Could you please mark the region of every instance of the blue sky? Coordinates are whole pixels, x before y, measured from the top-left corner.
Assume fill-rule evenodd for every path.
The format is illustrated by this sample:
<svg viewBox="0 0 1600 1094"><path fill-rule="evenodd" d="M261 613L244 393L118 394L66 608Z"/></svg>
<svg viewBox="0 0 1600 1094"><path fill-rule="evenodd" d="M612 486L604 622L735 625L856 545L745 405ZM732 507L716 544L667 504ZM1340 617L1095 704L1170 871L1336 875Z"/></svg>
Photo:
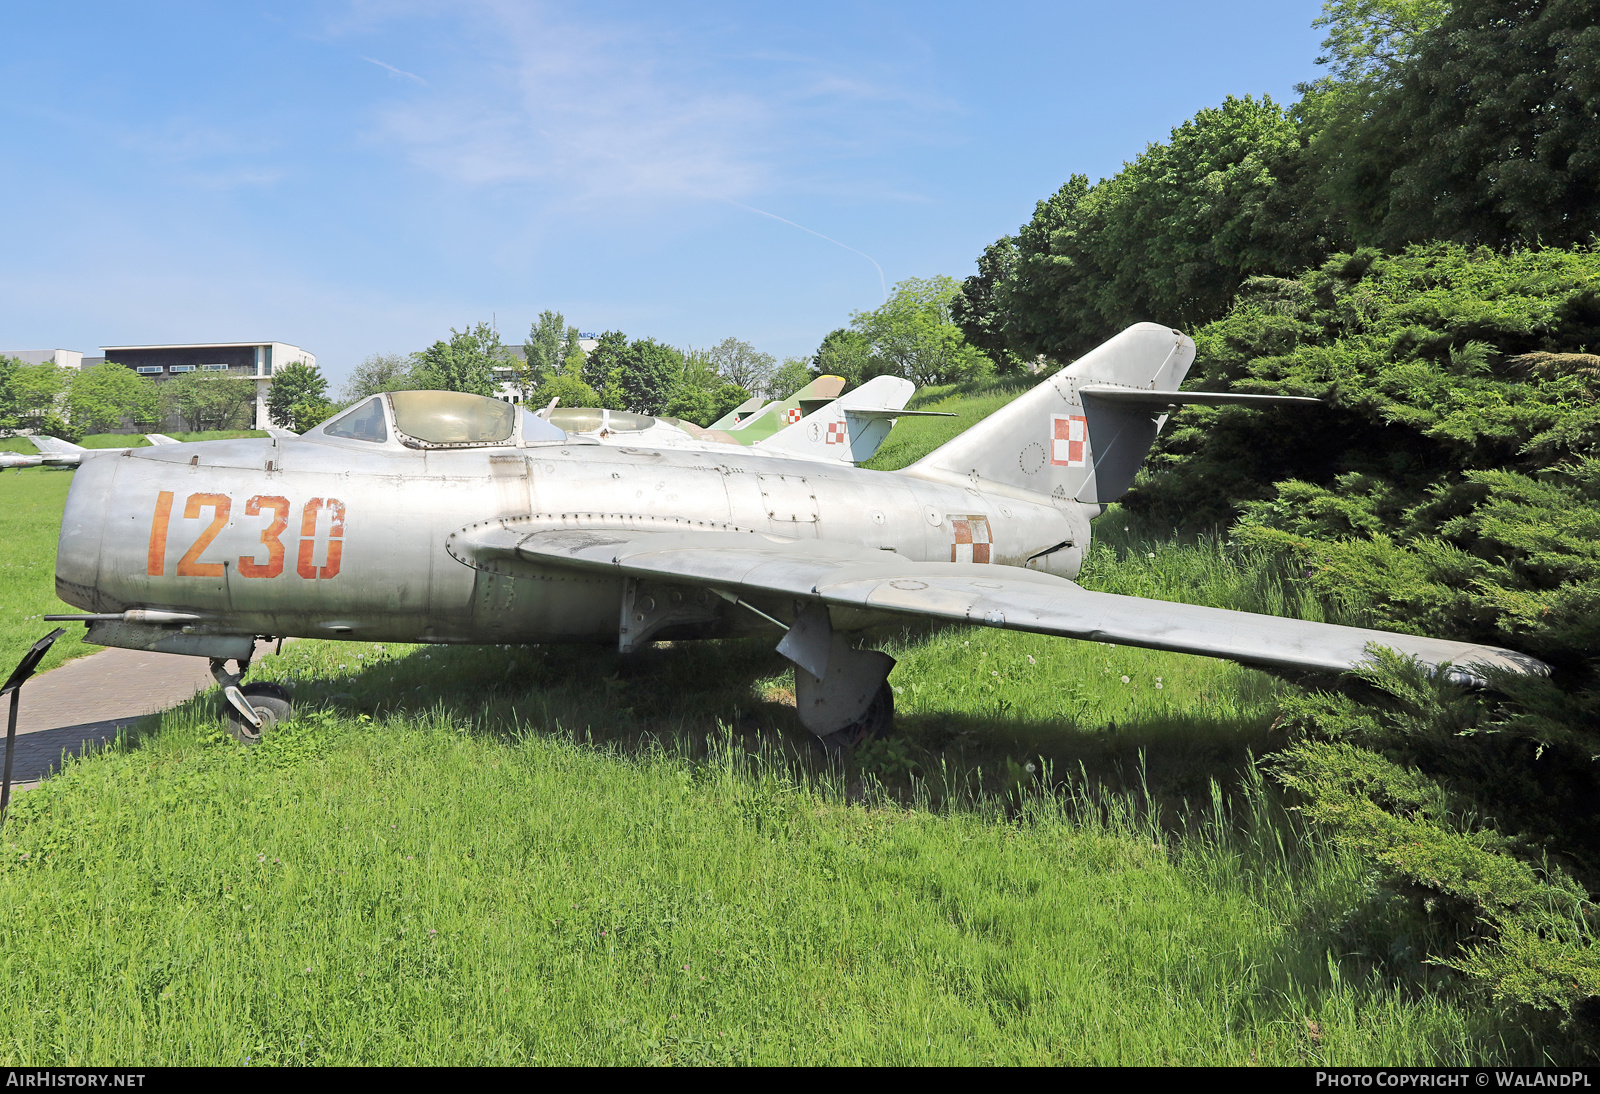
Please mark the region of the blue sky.
<svg viewBox="0 0 1600 1094"><path fill-rule="evenodd" d="M811 353L824 334L884 299L880 282L940 273L966 277L983 246L1017 227L1072 172L1105 177L1196 111L1236 94L1292 100L1294 83L1316 77L1318 0L1124 0L1120 3L638 3L615 0L581 3L22 4L0 4L0 252L0 346L10 349L273 338L309 348L335 380L370 352L408 352L491 315L506 341L519 341L540 309L559 309L574 325L702 347L733 334L779 356Z"/></svg>

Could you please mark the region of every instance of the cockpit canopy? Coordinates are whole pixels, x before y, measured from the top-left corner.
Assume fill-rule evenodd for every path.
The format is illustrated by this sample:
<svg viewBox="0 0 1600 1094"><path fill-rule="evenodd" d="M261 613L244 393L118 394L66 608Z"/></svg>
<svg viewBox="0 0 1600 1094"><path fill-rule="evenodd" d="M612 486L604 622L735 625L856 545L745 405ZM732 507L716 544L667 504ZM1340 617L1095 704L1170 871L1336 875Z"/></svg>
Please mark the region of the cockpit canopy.
<svg viewBox="0 0 1600 1094"><path fill-rule="evenodd" d="M388 393L388 398L393 409L396 429L404 436L430 445L495 444L510 441L515 425L515 407L499 400L462 392L413 390Z"/></svg>
<svg viewBox="0 0 1600 1094"><path fill-rule="evenodd" d="M655 426L657 420L654 416L601 408L579 407L557 407L550 412L548 421L570 433L591 433L644 432Z"/></svg>
<svg viewBox="0 0 1600 1094"><path fill-rule="evenodd" d="M408 390L375 395L311 431L311 435L384 444L390 443L391 425L395 441L407 447L430 449L558 443L568 440L566 432L529 412L504 401L463 392L424 390Z"/></svg>

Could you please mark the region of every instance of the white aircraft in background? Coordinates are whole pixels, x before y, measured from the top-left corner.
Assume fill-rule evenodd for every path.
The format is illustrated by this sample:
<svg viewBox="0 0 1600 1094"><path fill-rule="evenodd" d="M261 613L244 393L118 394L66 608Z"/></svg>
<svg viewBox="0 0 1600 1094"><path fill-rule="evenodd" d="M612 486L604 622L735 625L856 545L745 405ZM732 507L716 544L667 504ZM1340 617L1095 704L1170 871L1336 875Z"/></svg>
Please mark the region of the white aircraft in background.
<svg viewBox="0 0 1600 1094"><path fill-rule="evenodd" d="M37 455L0 452L0 470L40 466L78 466L83 459L111 453L121 453L124 449L90 449L53 437L41 435L30 435L26 438L40 451ZM166 435L153 433L143 435L152 446L183 443Z"/></svg>
<svg viewBox="0 0 1600 1094"><path fill-rule="evenodd" d="M797 405L774 404L732 432L699 427L679 420L594 408L548 407L539 415L571 435L594 438L603 443L646 449L678 449L725 453L729 447L790 458L858 464L872 457L899 418L913 416L955 416L944 412L908 411L903 408L917 388L908 380L882 375L841 396L805 397L804 390L787 401ZM756 419L775 410L776 421L757 434Z"/></svg>

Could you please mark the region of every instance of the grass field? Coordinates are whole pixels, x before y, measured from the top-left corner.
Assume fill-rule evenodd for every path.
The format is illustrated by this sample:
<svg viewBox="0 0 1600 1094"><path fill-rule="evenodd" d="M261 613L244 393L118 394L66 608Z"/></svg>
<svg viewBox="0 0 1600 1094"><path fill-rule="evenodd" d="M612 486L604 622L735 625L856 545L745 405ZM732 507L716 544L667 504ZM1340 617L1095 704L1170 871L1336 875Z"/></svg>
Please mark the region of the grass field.
<svg viewBox="0 0 1600 1094"><path fill-rule="evenodd" d="M77 442L82 447L93 449L136 447L147 447L149 443L142 434L107 434L90 434ZM227 431L180 432L165 434L180 442L261 437L269 436L265 431L253 430L231 430ZM26 437L0 437L0 451L34 453L39 451Z"/></svg>
<svg viewBox="0 0 1600 1094"><path fill-rule="evenodd" d="M58 625L41 621L44 614L81 611L61 602L54 593L54 563L62 509L74 474L69 469L35 468L0 473L0 680L7 676L29 646ZM83 646L76 628L69 628L69 633L52 648L40 670L46 670L71 657L93 652L100 647Z"/></svg>
<svg viewBox="0 0 1600 1094"><path fill-rule="evenodd" d="M158 719L17 799L0 847L0 1063L1176 1063L1477 1064L1579 1060L1581 1051L1553 1027L1496 1010L1417 958L1407 927L1355 862L1308 838L1256 777L1251 759L1276 747L1272 718L1286 682L1217 661L984 629L880 634L897 661L898 732L839 766L795 727L790 679L770 644L754 640L658 646L629 658L591 647L427 647L299 641L252 674L292 683L302 715L253 751L232 744L204 696ZM1217 543L1155 540L1115 510L1104 517L1084 582L1110 590L1316 614L1291 587ZM37 561L0 594L48 596L54 472L0 476L0 491L38 479L31 510L3 527ZM17 613L0 615L0 640L15 645L34 633Z"/></svg>

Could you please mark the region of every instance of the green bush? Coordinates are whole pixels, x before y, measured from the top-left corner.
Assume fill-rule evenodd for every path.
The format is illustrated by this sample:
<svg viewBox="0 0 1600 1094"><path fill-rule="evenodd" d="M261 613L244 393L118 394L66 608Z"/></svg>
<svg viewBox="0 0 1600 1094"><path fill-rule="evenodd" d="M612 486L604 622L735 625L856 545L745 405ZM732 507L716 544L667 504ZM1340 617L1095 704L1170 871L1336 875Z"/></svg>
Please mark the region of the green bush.
<svg viewBox="0 0 1600 1094"><path fill-rule="evenodd" d="M1232 547L1290 576L1300 592L1368 625L1512 647L1552 664L1552 678L1503 677L1492 691L1472 693L1391 657L1331 688L1286 700L1282 722L1292 742L1274 761L1276 774L1302 797L1305 814L1375 864L1391 893L1408 904L1434 960L1485 981L1495 998L1571 1011L1600 992L1600 955L1594 948L1589 896L1600 889L1600 705L1595 656L1600 638L1600 430L1595 400L1600 373L1600 253L1590 247L1505 252L1430 243L1388 257L1367 250L1338 256L1294 279L1257 279L1226 317L1195 332L1200 364L1190 385L1318 395L1326 406L1308 411L1188 410L1175 420L1127 507L1146 521L1229 525Z"/></svg>

